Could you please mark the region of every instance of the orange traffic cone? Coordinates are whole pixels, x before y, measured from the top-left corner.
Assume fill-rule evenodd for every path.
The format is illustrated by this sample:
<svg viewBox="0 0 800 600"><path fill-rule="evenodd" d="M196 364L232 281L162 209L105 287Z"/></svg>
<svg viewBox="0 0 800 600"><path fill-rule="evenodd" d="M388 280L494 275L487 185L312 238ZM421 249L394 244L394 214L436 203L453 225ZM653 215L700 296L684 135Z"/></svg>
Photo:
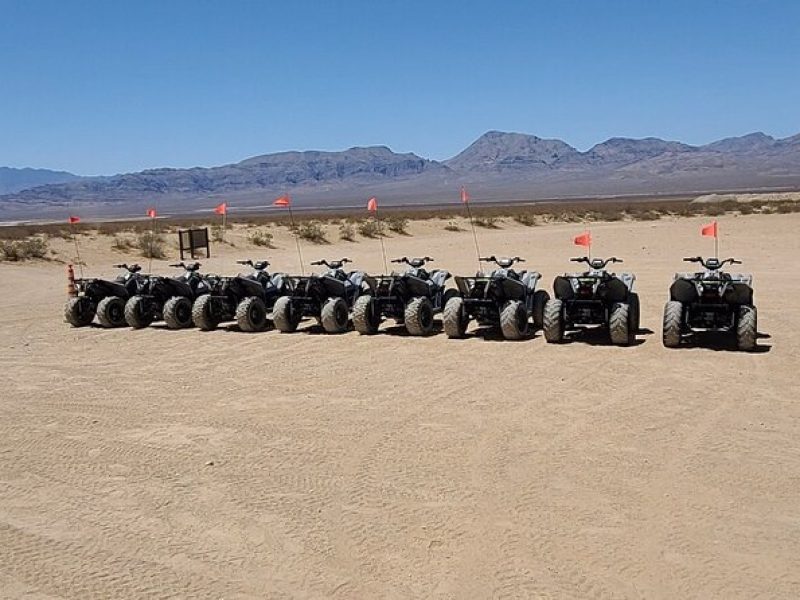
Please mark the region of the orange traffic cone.
<svg viewBox="0 0 800 600"><path fill-rule="evenodd" d="M67 289L67 293L69 297L77 297L77 292L75 282L75 276L73 266L72 264L67 264L67 274L68 280Z"/></svg>

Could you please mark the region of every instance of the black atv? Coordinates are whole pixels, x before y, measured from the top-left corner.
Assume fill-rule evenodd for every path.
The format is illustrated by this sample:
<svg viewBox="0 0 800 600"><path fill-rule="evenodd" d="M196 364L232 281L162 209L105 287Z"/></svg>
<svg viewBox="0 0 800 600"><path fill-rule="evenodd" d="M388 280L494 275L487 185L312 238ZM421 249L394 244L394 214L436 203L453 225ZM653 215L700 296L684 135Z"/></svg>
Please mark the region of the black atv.
<svg viewBox="0 0 800 600"><path fill-rule="evenodd" d="M113 280L107 280L96 278L84 278L75 280L75 285L77 296L69 298L64 309L65 320L75 327L81 327L88 326L96 315L100 325L108 328L125 326L124 308L129 297L135 294L144 278L140 273L141 267L137 264L130 265L124 264L118 264L113 267L124 270L121 274Z"/></svg>
<svg viewBox="0 0 800 600"><path fill-rule="evenodd" d="M229 277L207 278L210 293L201 295L195 300L192 311L192 318L195 325L203 331L215 330L222 321L236 320L241 331L252 332L265 330L267 323L267 315L278 298L291 292L288 276L281 273L270 275L266 270L270 263L266 261L239 260L237 264L247 265L254 269L252 273Z"/></svg>
<svg viewBox="0 0 800 600"><path fill-rule="evenodd" d="M323 265L328 268L324 273L292 278L292 291L290 295L281 296L276 300L273 310L273 318L276 328L282 332L292 332L296 330L301 319L305 316L316 317L327 333L340 333L347 330L350 310L361 295L373 293L375 280L363 272L358 271L346 272L342 266L351 261L346 258L336 261L321 260L310 263L314 265Z"/></svg>
<svg viewBox="0 0 800 600"><path fill-rule="evenodd" d="M499 267L487 275L481 272L474 277L454 277L460 294L447 300L443 313L443 323L445 332L449 338L460 338L464 337L469 321L474 318L480 325L499 326L504 338L512 340L522 339L530 334L530 324L531 318L535 327L541 327L544 307L549 298L547 291L535 289L541 277L540 273L533 271L515 271L512 267L516 263L525 261L519 257L509 258L490 257L478 259L483 262L494 262Z"/></svg>
<svg viewBox="0 0 800 600"><path fill-rule="evenodd" d="M714 332L735 334L738 350L749 351L755 349L757 334L757 310L753 303L752 275L746 274L730 274L722 270L726 264L741 264L741 261L730 258L726 259L694 257L683 259L687 262L699 263L706 269L701 272L676 274L670 289L670 300L665 304L662 337L664 346L672 348L679 346L683 338L693 333Z"/></svg>
<svg viewBox="0 0 800 600"><path fill-rule="evenodd" d="M549 301L545 307L543 328L546 341L552 343L564 342L566 331L585 327L602 326L608 329L611 343L617 345L628 345L635 341L635 336L639 329L640 310L638 294L633 291L635 275L627 273L616 274L608 272L605 268L609 263L619 263L624 262L614 256L608 259L582 257L569 259L573 262L585 263L591 268L585 272L568 274L556 277L554 284L555 298Z"/></svg>
<svg viewBox="0 0 800 600"><path fill-rule="evenodd" d="M457 295L456 290L445 290L445 283L451 276L448 271L436 269L427 271L424 267L427 262L433 261L432 257L412 258L403 257L390 261L394 263L408 264L406 272L376 277L374 295L362 295L357 299L353 308L353 322L356 330L362 334L372 334L376 332L383 317L393 318L399 323L404 323L409 334L421 336L432 333L434 315L440 313L449 298Z"/></svg>
<svg viewBox="0 0 800 600"><path fill-rule="evenodd" d="M167 326L172 329L186 328L192 326L192 306L195 299L209 292L209 282L199 273L200 263L186 264L182 262L168 266L184 269L184 273L176 277L149 276L145 279L136 294L130 297L125 306L125 319L129 326L137 329L149 326L153 321L163 319Z"/></svg>

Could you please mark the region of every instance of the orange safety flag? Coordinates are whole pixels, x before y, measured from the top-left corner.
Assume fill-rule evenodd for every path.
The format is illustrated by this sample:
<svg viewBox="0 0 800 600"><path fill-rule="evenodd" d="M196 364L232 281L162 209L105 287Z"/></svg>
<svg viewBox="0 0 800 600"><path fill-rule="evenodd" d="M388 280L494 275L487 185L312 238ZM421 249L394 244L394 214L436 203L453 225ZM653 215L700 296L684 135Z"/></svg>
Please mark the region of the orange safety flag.
<svg viewBox="0 0 800 600"><path fill-rule="evenodd" d="M146 213L146 215L150 218L156 218L157 214L157 212L155 208L149 208Z"/></svg>
<svg viewBox="0 0 800 600"><path fill-rule="evenodd" d="M469 202L470 197L465 187L461 186L460 194L461 202L465 204Z"/></svg>
<svg viewBox="0 0 800 600"><path fill-rule="evenodd" d="M227 204L228 203L224 202L215 207L214 212L219 215L226 215L227 213Z"/></svg>
<svg viewBox="0 0 800 600"><path fill-rule="evenodd" d="M591 233L587 230L584 234L579 235L574 238L574 244L580 246L586 247L590 247L592 242Z"/></svg>
<svg viewBox="0 0 800 600"><path fill-rule="evenodd" d="M367 205L367 210L370 212L377 212L378 207L377 203L377 199L376 197L372 197L368 200Z"/></svg>
<svg viewBox="0 0 800 600"><path fill-rule="evenodd" d="M70 224L74 224L80 222L80 217L76 216L70 216L68 217L68 221Z"/></svg>
<svg viewBox="0 0 800 600"><path fill-rule="evenodd" d="M283 195L275 200L273 203L274 206L283 207L288 207L291 205L291 201L289 195Z"/></svg>
<svg viewBox="0 0 800 600"><path fill-rule="evenodd" d="M710 237L717 238L718 236L718 226L717 221L712 222L712 223L705 225L701 228L701 235L706 237Z"/></svg>

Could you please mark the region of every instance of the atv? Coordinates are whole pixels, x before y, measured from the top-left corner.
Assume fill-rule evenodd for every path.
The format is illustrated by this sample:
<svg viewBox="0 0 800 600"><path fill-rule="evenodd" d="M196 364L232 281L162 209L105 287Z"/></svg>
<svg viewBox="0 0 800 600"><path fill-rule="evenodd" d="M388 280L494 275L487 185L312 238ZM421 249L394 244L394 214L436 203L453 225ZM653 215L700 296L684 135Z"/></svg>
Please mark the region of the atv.
<svg viewBox="0 0 800 600"><path fill-rule="evenodd" d="M701 272L676 274L670 289L670 300L665 304L662 337L664 346L672 348L679 346L684 337L694 333L710 332L733 333L739 350L748 351L755 349L757 334L757 310L753 303L752 274L732 274L722 271L725 264L741 264L741 261L731 258L726 259L693 257L683 261L701 264L705 270Z"/></svg>
<svg viewBox="0 0 800 600"><path fill-rule="evenodd" d="M237 264L250 266L254 271L249 274L241 274L231 277L207 278L209 293L201 295L195 300L192 310L192 320L197 327L205 331L215 330L222 321L235 320L242 331L250 332L261 331L266 328L268 311L272 309L278 297L288 294L291 290L288 277L281 273L270 275L266 270L270 263L266 261L238 260Z"/></svg>
<svg viewBox="0 0 800 600"><path fill-rule="evenodd" d="M409 265L404 273L394 272L390 275L376 277L374 295L362 295L357 299L353 308L353 322L356 330L362 334L375 334L383 317L393 318L399 323L404 323L409 334L420 336L432 333L434 315L440 313L449 299L457 294L456 290L445 290L445 283L451 276L448 271L436 269L428 271L423 266L434 259L428 256L420 258L401 257L390 262Z"/></svg>
<svg viewBox="0 0 800 600"><path fill-rule="evenodd" d="M310 264L328 267L324 273L292 278L292 290L290 294L277 298L273 310L273 318L276 328L282 332L292 332L296 330L301 319L305 316L316 317L327 333L340 333L347 330L351 309L360 296L373 293L375 282L373 278L361 271L346 272L342 267L351 260L347 258L334 261L319 260Z"/></svg>
<svg viewBox="0 0 800 600"><path fill-rule="evenodd" d="M167 326L172 329L186 328L192 326L192 305L195 299L210 291L208 280L199 273L200 263L186 264L182 262L168 266L184 269L184 273L174 277L150 276L145 279L136 294L130 297L125 306L125 319L129 326L137 329L149 326L153 321L163 319Z"/></svg>
<svg viewBox="0 0 800 600"><path fill-rule="evenodd" d="M541 327L544 307L549 298L547 291L535 289L541 277L539 272L525 270L518 272L511 267L516 263L525 261L519 257L503 258L491 257L478 259L482 262L493 262L499 267L488 274L478 272L475 277L454 277L460 294L448 299L443 312L443 323L445 332L449 338L460 338L464 337L469 321L474 318L480 325L499 326L504 338L511 340L522 339L530 334L530 324L531 318L535 327Z"/></svg>
<svg viewBox="0 0 800 600"><path fill-rule="evenodd" d="M639 329L640 311L638 294L633 291L635 275L628 273L615 274L607 271L606 266L610 263L622 263L623 261L615 257L605 259L581 257L569 259L573 262L586 263L590 269L580 273L570 273L554 278L554 297L545 305L543 329L546 341L550 343L564 342L566 331L580 328L601 326L607 328L612 345L629 345L635 341L635 336Z"/></svg>
<svg viewBox="0 0 800 600"><path fill-rule="evenodd" d="M130 296L135 294L144 278L140 273L141 267L137 264L130 265L124 264L112 265L124 271L113 280L107 280L96 278L82 278L75 281L76 296L69 298L64 309L65 320L75 327L81 327L88 326L96 315L100 325L108 328L124 326L125 322L124 311L126 302Z"/></svg>

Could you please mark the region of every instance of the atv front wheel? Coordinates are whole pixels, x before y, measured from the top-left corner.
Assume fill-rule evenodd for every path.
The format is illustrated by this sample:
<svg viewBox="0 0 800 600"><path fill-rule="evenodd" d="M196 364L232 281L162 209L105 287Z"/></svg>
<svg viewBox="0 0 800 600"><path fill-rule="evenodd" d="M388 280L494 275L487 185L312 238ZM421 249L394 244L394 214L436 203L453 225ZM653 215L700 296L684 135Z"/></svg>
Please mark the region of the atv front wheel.
<svg viewBox="0 0 800 600"><path fill-rule="evenodd" d="M630 345L632 341L632 333L630 327L630 306L626 303L617 303L612 306L609 318L609 331L612 344L617 345Z"/></svg>
<svg viewBox="0 0 800 600"><path fill-rule="evenodd" d="M513 300L506 303L500 314L500 324L502 333L505 339L510 340L519 340L527 336L529 331L529 324L527 312L522 302L517 300Z"/></svg>
<svg viewBox="0 0 800 600"><path fill-rule="evenodd" d="M254 332L263 331L267 326L267 311L266 306L262 299L256 296L252 296L244 299L238 304L236 312L236 321L241 331L248 332Z"/></svg>
<svg viewBox="0 0 800 600"><path fill-rule="evenodd" d="M273 320L276 327L280 332L288 333L296 331L301 318L292 304L290 296L282 296L277 299L273 308Z"/></svg>
<svg viewBox="0 0 800 600"><path fill-rule="evenodd" d="M429 335L433 329L433 308L430 300L426 297L415 297L406 305L404 313L405 326L410 335L419 336Z"/></svg>
<svg viewBox="0 0 800 600"><path fill-rule="evenodd" d="M549 343L560 343L564 341L564 326L562 316L562 312L563 304L561 300L557 299L551 299L546 302L543 315L543 329L545 340Z"/></svg>
<svg viewBox="0 0 800 600"><path fill-rule="evenodd" d="M189 298L181 296L174 296L165 303L163 309L163 319L169 329L180 329L187 328L192 326L192 303Z"/></svg>
<svg viewBox="0 0 800 600"><path fill-rule="evenodd" d="M84 296L79 297L72 297L68 299L64 309L64 313L65 321L74 327L84 327L89 325L92 321L95 315L95 309L91 300Z"/></svg>
<svg viewBox="0 0 800 600"><path fill-rule="evenodd" d="M549 293L544 290L538 290L534 293L532 314L534 326L538 329L543 328L544 314L544 309L546 304L550 298Z"/></svg>
<svg viewBox="0 0 800 600"><path fill-rule="evenodd" d="M342 333L346 331L349 317L349 313L346 301L340 297L330 298L322 305L321 317L322 325L326 333Z"/></svg>
<svg viewBox="0 0 800 600"><path fill-rule="evenodd" d="M120 327L125 325L125 301L121 298L117 296L109 296L104 298L98 303L96 313L99 324L107 328L113 328Z"/></svg>
<svg viewBox="0 0 800 600"><path fill-rule="evenodd" d="M353 321L355 329L359 334L366 335L375 334L378 330L380 320L380 316L375 314L375 307L374 298L370 295L362 295L357 298L353 308Z"/></svg>
<svg viewBox="0 0 800 600"><path fill-rule="evenodd" d="M125 309L125 320L130 327L137 329L148 327L153 322L153 315L150 309L148 300L142 296L137 295L132 297L126 302Z"/></svg>
<svg viewBox="0 0 800 600"><path fill-rule="evenodd" d="M738 318L736 332L738 349L744 351L751 351L756 347L757 331L757 311L755 306L744 305L739 307L738 312Z"/></svg>
<svg viewBox="0 0 800 600"><path fill-rule="evenodd" d="M202 331L210 331L216 329L219 324L218 318L213 314L212 305L212 298L210 294L204 294L195 300L192 309L192 319L195 325Z"/></svg>
<svg viewBox="0 0 800 600"><path fill-rule="evenodd" d="M449 299L444 308L442 317L444 330L448 338L464 338L469 321L464 308L463 298L457 296Z"/></svg>
<svg viewBox="0 0 800 600"><path fill-rule="evenodd" d="M681 302L675 301L668 301L665 305L663 318L662 337L663 346L670 348L675 348L679 346L681 341L683 310L683 306Z"/></svg>

